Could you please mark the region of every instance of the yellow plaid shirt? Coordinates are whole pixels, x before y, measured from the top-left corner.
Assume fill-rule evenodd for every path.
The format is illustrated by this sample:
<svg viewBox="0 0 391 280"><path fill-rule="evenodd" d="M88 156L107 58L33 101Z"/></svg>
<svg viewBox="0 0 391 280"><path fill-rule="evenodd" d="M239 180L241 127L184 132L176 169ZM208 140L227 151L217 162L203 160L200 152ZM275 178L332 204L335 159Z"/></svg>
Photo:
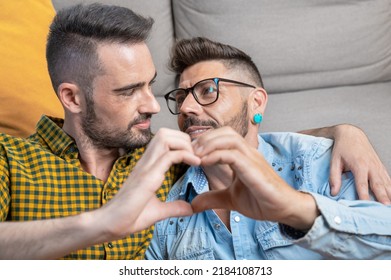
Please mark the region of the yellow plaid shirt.
<svg viewBox="0 0 391 280"><path fill-rule="evenodd" d="M43 116L38 123L36 133L26 139L18 138L0 133L0 221L23 221L55 218L73 215L89 210L98 208L111 199L119 189L143 153L145 148L139 148L116 160L106 183L83 170L78 157L78 149L74 141L61 129L63 120ZM152 237L153 227L134 234L123 239L93 246L73 252L63 259L142 259ZM162 186L157 192L157 196L164 201L169 190L182 171L179 166L173 166L167 173Z"/></svg>

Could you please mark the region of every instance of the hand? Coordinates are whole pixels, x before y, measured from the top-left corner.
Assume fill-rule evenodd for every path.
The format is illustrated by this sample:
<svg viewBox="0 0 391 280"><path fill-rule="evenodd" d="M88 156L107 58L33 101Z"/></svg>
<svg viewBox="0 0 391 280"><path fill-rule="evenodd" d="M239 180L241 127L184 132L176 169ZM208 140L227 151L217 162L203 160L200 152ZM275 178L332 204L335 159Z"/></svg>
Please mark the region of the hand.
<svg viewBox="0 0 391 280"><path fill-rule="evenodd" d="M112 200L97 211L100 211L99 221L102 225L107 224L108 239L112 239L121 238L127 235L144 229L158 221L169 217L190 215L193 213L190 204L183 201L178 201L167 203L163 203L157 198L155 193L164 180L165 172L169 169L171 165L182 162L192 165L200 165L200 159L194 155L190 138L187 134L178 131L166 129L160 129L151 141L142 157L137 164L124 184Z"/></svg>
<svg viewBox="0 0 391 280"><path fill-rule="evenodd" d="M311 195L305 194L295 190L285 183L258 151L247 143L245 139L238 134L231 128L227 127L223 127L206 133L193 142L193 147L196 155L200 157L202 166L206 166L218 164L228 164L234 173L234 179L231 185L226 189L215 191L210 191L197 196L192 202L193 209L196 213L208 209L222 209L235 210L249 217L259 220L267 220L280 222L291 226L298 229L307 229L311 227L318 214L315 202Z"/></svg>
<svg viewBox="0 0 391 280"><path fill-rule="evenodd" d="M370 188L373 192L377 200L382 203L387 204L391 204L391 179L385 167L379 158L363 131L356 127L348 125L336 126L335 135L335 141L333 149L330 170L330 176L331 192L334 196L339 192L341 185L341 173L344 171L351 171L354 176L358 194L360 199L369 200L369 193L368 182Z"/></svg>
<svg viewBox="0 0 391 280"><path fill-rule="evenodd" d="M341 174L347 171L351 171L355 178L355 182L359 198L365 200L369 200L369 188L372 190L377 200L382 203L387 204L391 204L391 179L386 169L363 131L357 127L345 124L317 129L306 130L300 132L302 133L334 139L335 142L333 148L332 157L330 165L330 176L331 194L336 195L340 191L341 185Z"/></svg>

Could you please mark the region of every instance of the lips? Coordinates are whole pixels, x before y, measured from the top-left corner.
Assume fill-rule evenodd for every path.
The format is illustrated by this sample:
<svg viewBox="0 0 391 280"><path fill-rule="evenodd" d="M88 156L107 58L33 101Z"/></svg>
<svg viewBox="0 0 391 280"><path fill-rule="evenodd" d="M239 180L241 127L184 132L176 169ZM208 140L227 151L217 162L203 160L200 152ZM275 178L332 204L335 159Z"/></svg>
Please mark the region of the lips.
<svg viewBox="0 0 391 280"><path fill-rule="evenodd" d="M141 121L134 124L132 126L139 129L146 129L150 128L151 123L150 119L146 119L146 120Z"/></svg>
<svg viewBox="0 0 391 280"><path fill-rule="evenodd" d="M184 131L192 138L196 137L211 129L213 128L209 126L192 126L188 128Z"/></svg>

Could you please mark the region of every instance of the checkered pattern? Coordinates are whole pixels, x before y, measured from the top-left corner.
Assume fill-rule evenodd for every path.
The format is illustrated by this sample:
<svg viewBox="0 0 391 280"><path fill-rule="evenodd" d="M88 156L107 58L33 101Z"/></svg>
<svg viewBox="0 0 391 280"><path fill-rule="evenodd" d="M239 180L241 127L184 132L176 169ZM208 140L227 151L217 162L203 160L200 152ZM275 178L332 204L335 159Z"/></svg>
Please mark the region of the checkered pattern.
<svg viewBox="0 0 391 280"><path fill-rule="evenodd" d="M78 148L71 138L61 129L62 119L53 119L43 116L37 125L37 133L26 139L17 138L6 135L0 133L0 221L25 221L63 217L98 208L111 199L118 190L144 152L144 148L137 149L118 159L115 163L107 182L103 182L92 175L82 170L78 157ZM153 227L117 241L93 246L70 254L64 259L139 259L144 257L144 253L152 237ZM171 186L182 172L179 167L175 166L168 171L162 186L157 192L157 196L164 201Z"/></svg>

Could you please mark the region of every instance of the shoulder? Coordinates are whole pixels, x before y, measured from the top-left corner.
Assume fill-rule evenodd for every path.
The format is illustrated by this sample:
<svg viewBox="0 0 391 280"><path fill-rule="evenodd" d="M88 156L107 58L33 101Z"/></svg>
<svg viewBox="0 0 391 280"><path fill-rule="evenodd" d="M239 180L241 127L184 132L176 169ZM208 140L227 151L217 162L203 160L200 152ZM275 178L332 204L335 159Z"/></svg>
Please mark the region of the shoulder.
<svg viewBox="0 0 391 280"><path fill-rule="evenodd" d="M262 133L258 135L266 144L271 146L275 154L288 155L293 156L291 157L302 155L313 155L315 156L320 153L321 154L332 148L333 140L327 138L319 137L312 136L298 133L288 132L275 132L271 133Z"/></svg>
<svg viewBox="0 0 391 280"><path fill-rule="evenodd" d="M278 173L292 186L296 189L314 191L320 189L325 189L328 183L330 163L332 152L333 141L327 138L310 136L296 133L270 133L266 134L260 134L260 144L259 151L266 153L266 157ZM262 143L266 148L261 147Z"/></svg>
<svg viewBox="0 0 391 280"><path fill-rule="evenodd" d="M30 158L35 156L39 154L46 154L47 150L40 142L37 138L33 137L24 138L18 137L13 136L5 134L0 134L0 157L7 161L15 161L20 163L24 162L29 161Z"/></svg>
<svg viewBox="0 0 391 280"><path fill-rule="evenodd" d="M12 150L17 150L23 147L31 146L35 146L37 144L34 142L34 138L28 137L30 138L25 138L17 137L2 133L0 133L0 146L3 153L3 151Z"/></svg>

